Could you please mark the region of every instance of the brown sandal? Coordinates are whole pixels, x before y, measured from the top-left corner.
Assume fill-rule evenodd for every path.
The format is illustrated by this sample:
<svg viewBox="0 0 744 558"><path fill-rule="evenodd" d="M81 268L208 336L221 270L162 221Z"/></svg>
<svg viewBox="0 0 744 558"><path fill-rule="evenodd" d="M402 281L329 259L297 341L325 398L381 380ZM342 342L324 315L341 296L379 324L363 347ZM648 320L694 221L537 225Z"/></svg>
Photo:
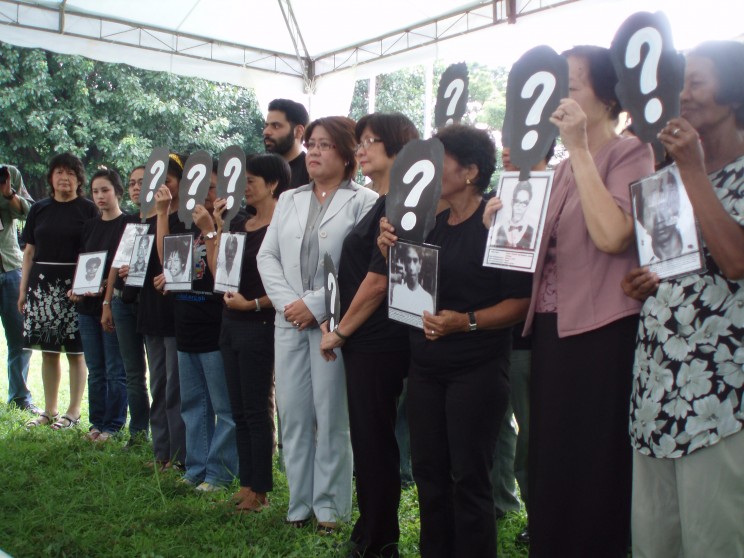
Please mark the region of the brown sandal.
<svg viewBox="0 0 744 558"><path fill-rule="evenodd" d="M35 418L28 421L24 426L28 429L44 425L52 425L58 419L59 415L58 413L52 416L51 416L45 411L38 414Z"/></svg>

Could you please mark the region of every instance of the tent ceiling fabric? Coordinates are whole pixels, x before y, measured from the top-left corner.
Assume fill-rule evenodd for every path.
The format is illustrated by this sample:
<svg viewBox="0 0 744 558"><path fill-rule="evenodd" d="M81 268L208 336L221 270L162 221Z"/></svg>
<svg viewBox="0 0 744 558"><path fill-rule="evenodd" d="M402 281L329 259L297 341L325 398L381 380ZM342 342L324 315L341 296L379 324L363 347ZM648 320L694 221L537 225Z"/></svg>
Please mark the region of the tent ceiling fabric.
<svg viewBox="0 0 744 558"><path fill-rule="evenodd" d="M706 38L724 38L742 34L744 3L727 0L706 0L705 4L675 0L353 0L109 0L0 0L1 40L19 46L41 48L61 53L82 55L107 62L120 62L151 70L170 72L253 88L263 109L273 97L289 97L307 104L313 117L348 112L355 81L411 65L429 64L434 60L479 62L507 66L533 45L547 44L558 50L580 43L608 46L619 24L632 12L663 10L670 18L677 48L688 48ZM516 14L516 25L504 23L510 13Z"/></svg>

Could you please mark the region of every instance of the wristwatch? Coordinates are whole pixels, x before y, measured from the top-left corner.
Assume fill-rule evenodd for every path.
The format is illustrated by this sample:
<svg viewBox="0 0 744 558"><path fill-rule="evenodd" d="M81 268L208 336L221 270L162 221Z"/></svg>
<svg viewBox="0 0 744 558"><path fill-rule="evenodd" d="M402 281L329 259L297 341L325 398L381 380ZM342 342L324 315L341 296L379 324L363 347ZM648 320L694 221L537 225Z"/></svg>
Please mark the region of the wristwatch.
<svg viewBox="0 0 744 558"><path fill-rule="evenodd" d="M210 240L214 239L217 235L218 234L216 231L212 231L203 236L205 237L203 238Z"/></svg>
<svg viewBox="0 0 744 558"><path fill-rule="evenodd" d="M473 331L477 330L477 324L475 314L475 312L471 311L469 313L468 311L469 327L469 331Z"/></svg>
<svg viewBox="0 0 744 558"><path fill-rule="evenodd" d="M3 197L7 200L12 200L17 194L16 190L12 188L11 189L11 193L8 195L4 195L3 193Z"/></svg>

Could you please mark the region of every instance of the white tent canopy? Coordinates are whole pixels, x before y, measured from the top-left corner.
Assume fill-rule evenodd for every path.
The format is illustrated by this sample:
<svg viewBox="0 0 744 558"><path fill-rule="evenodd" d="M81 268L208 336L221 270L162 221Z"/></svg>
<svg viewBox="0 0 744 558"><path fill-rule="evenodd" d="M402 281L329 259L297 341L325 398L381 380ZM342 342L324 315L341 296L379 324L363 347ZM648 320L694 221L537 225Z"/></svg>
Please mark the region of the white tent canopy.
<svg viewBox="0 0 744 558"><path fill-rule="evenodd" d="M307 104L313 117L347 113L355 81L408 66L442 61L475 61L491 65L511 65L525 50L542 43L559 50L581 43L608 46L617 28L632 12L663 10L671 21L677 48L688 48L705 39L741 36L744 25L744 1L710 0L704 3L673 0L370 0L54 0L46 1L0 0L0 25L3 41L19 46L36 47L67 54L77 54L104 61L125 63L146 69L178 73L253 88L263 109L275 97L289 97Z"/></svg>

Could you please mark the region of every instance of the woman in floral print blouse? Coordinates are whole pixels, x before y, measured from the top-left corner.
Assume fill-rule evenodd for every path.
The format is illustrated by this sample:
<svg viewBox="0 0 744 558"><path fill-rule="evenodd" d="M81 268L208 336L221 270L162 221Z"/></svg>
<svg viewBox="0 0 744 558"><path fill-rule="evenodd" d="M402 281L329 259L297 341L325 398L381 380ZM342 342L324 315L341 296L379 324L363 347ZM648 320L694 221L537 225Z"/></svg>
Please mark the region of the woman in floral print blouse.
<svg viewBox="0 0 744 558"><path fill-rule="evenodd" d="M681 116L670 121L658 136L678 166L702 233L707 269L699 273L662 281L645 268L632 271L622 283L626 294L645 301L639 327L630 420L631 438L635 449L632 521L634 557L705 556L709 558L744 556L744 381L744 132L744 44L728 41L704 42L687 55L684 89L681 94Z"/></svg>

